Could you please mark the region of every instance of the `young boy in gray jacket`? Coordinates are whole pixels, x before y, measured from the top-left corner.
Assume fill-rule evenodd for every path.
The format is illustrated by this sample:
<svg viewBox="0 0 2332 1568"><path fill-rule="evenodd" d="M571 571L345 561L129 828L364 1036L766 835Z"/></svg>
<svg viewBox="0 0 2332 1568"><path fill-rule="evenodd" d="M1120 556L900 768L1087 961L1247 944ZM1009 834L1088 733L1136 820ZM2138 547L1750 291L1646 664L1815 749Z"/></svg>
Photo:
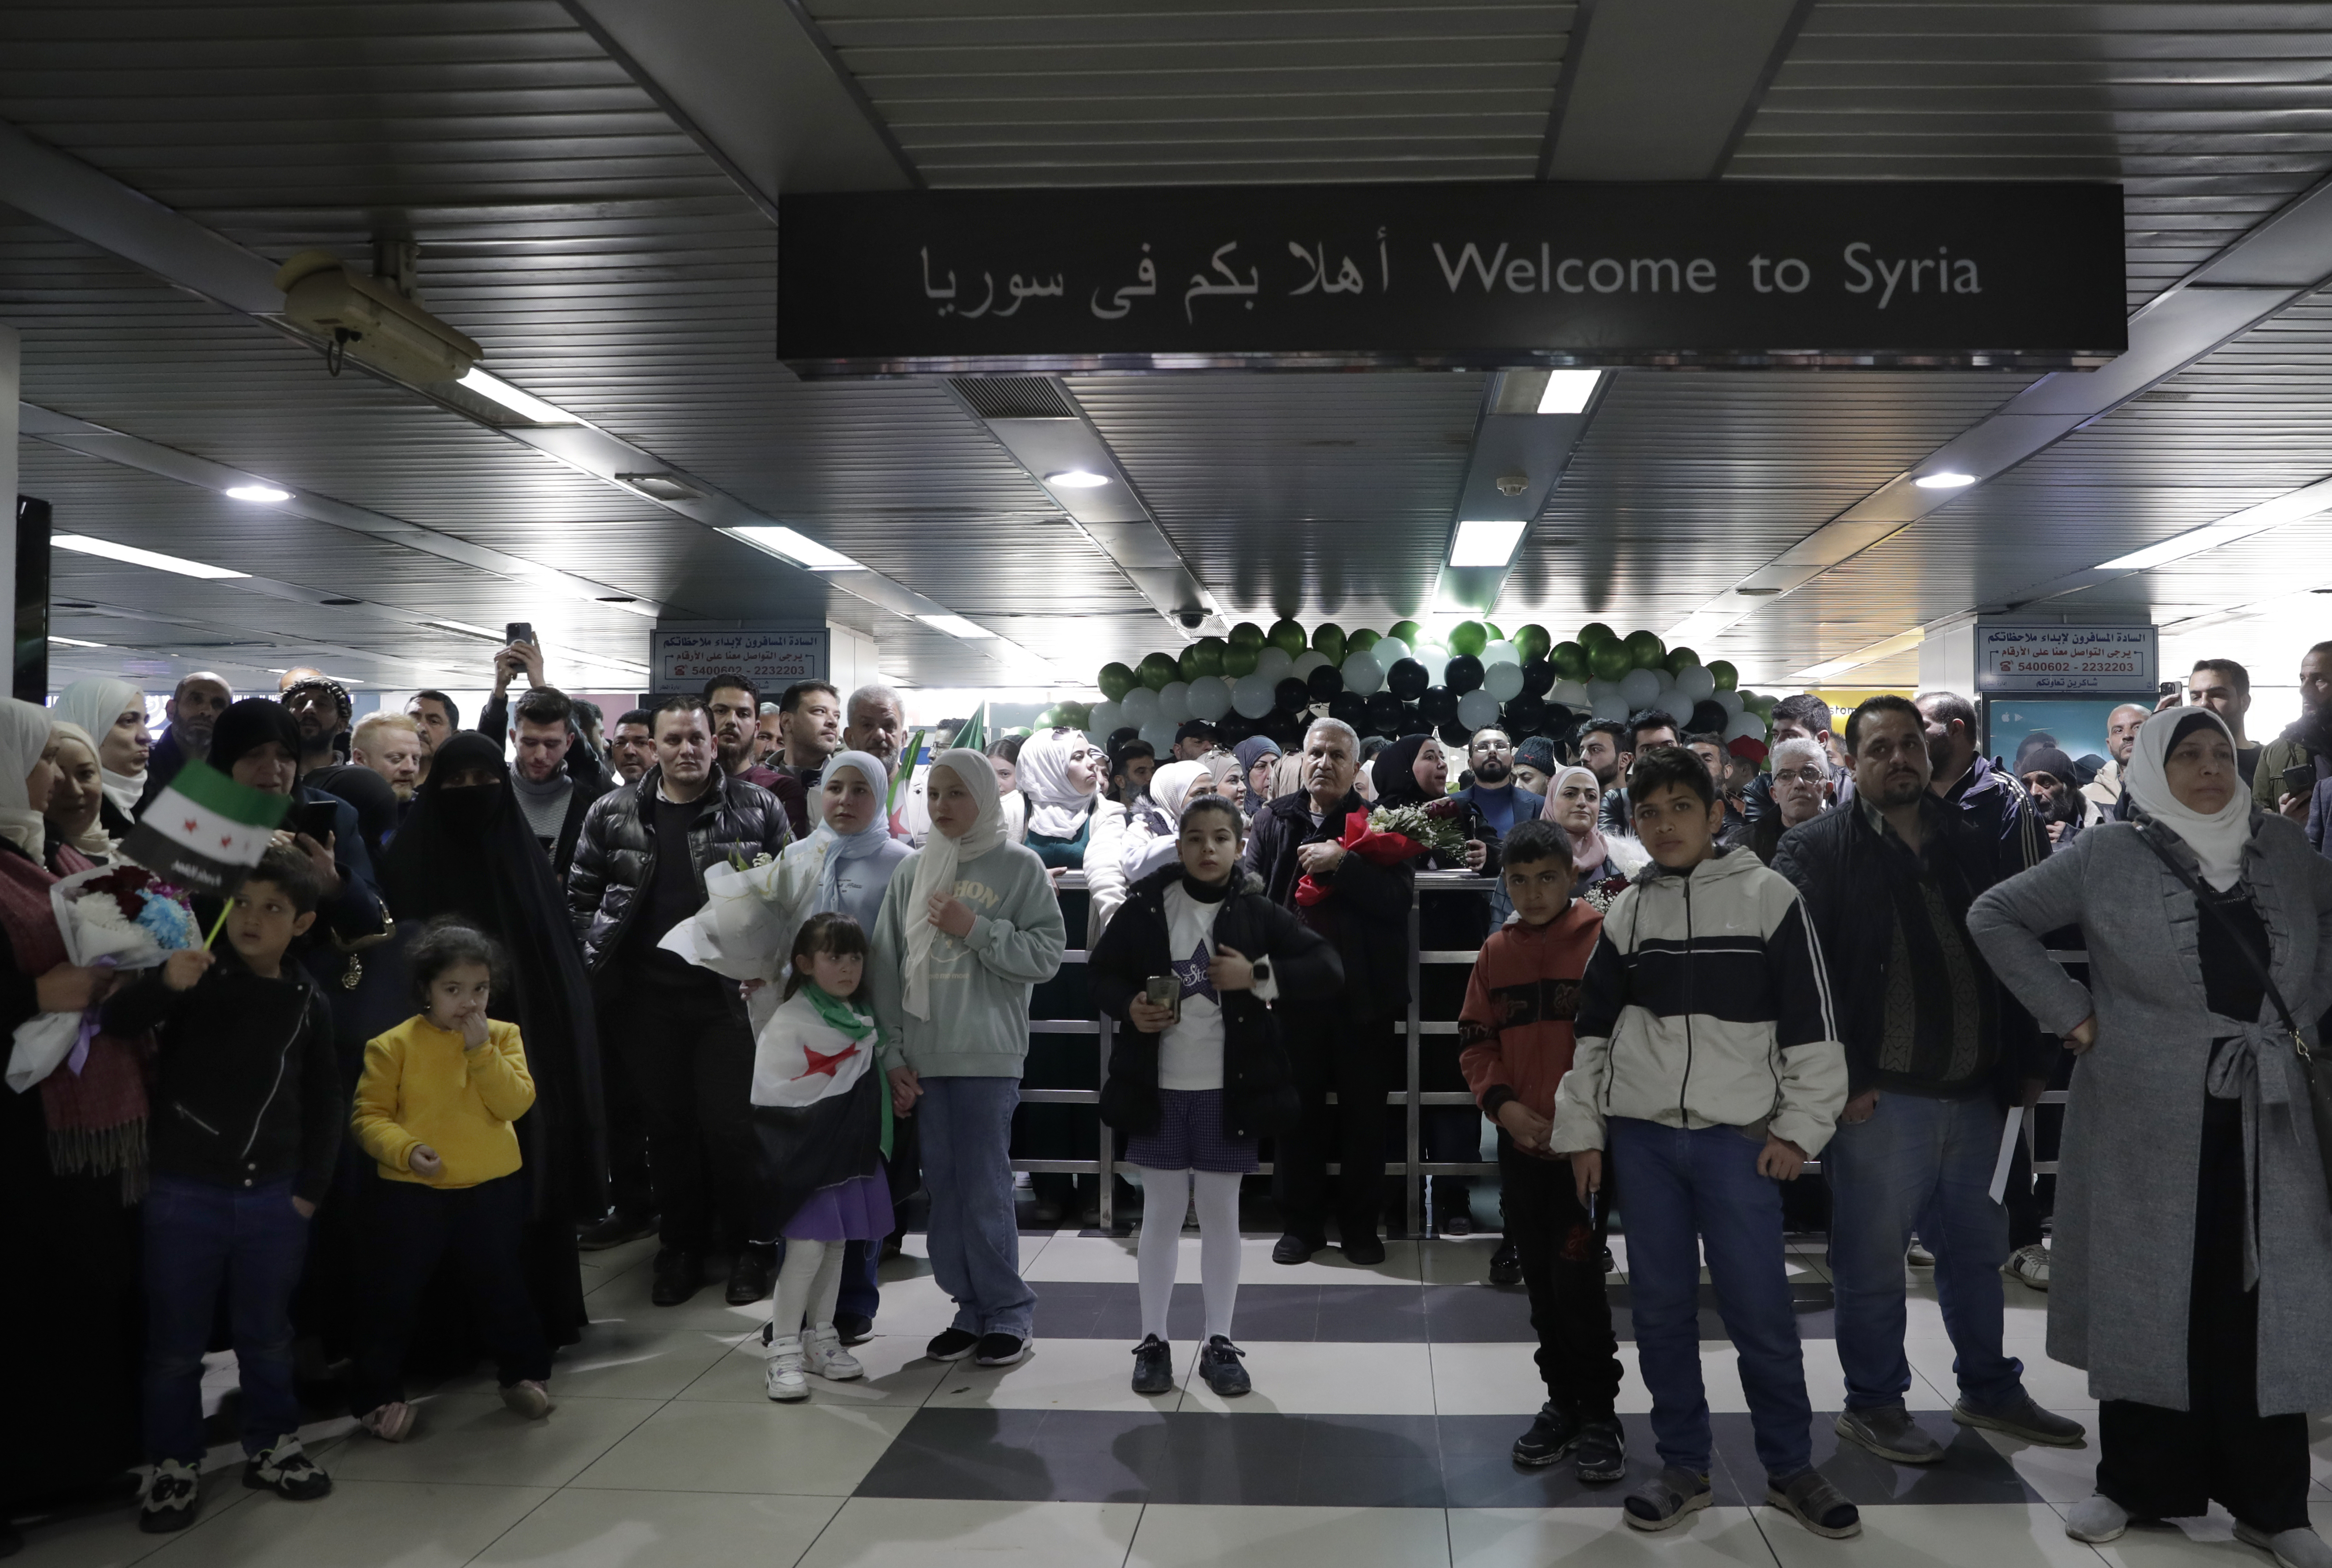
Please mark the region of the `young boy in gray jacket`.
<svg viewBox="0 0 2332 1568"><path fill-rule="evenodd" d="M982 753L960 747L941 753L928 775L927 800L933 830L926 846L900 864L887 888L872 938L871 990L895 1112L917 1114L922 1162L931 1202L928 1240L935 1279L959 1306L954 1323L927 1346L932 1359L1008 1366L1025 1355L1036 1296L1019 1275L1008 1136L1027 1046L1029 991L1058 970L1065 948L1065 923L1047 868L1036 853L1005 839L995 772Z"/></svg>

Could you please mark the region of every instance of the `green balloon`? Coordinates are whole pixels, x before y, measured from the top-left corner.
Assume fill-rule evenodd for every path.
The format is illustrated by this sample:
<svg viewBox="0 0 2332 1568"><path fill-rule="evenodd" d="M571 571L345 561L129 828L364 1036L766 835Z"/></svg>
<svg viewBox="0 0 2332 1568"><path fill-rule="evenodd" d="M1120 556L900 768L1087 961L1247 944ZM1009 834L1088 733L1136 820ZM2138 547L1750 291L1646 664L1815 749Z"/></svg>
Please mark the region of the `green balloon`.
<svg viewBox="0 0 2332 1568"><path fill-rule="evenodd" d="M1348 657L1351 653L1369 651L1382 640L1381 634L1370 629L1361 629L1349 634L1346 642L1346 651Z"/></svg>
<svg viewBox="0 0 2332 1568"><path fill-rule="evenodd" d="M1518 627L1509 637L1524 661L1546 656L1553 645L1550 635L1544 626L1534 623Z"/></svg>
<svg viewBox="0 0 2332 1568"><path fill-rule="evenodd" d="M1710 662L1706 666L1715 681L1716 689L1719 691L1732 691L1737 688L1738 677L1735 666L1728 661L1721 659Z"/></svg>
<svg viewBox="0 0 2332 1568"><path fill-rule="evenodd" d="M1604 642L1588 648L1588 659L1591 674L1596 679L1616 682L1630 673L1636 665L1624 645L1617 642Z"/></svg>
<svg viewBox="0 0 2332 1568"><path fill-rule="evenodd" d="M1480 621L1468 620L1458 623L1449 633L1448 645L1454 654L1478 658L1490 640L1489 631Z"/></svg>
<svg viewBox="0 0 2332 1568"><path fill-rule="evenodd" d="M1047 707L1037 716L1037 727L1049 729L1066 722L1058 707Z"/></svg>
<svg viewBox="0 0 2332 1568"><path fill-rule="evenodd" d="M1226 648L1222 656L1221 676L1228 680L1235 680L1254 673L1259 662L1260 646L1241 644L1234 642Z"/></svg>
<svg viewBox="0 0 2332 1568"><path fill-rule="evenodd" d="M1306 651L1309 645L1309 638L1299 623L1288 618L1283 618L1273 625L1266 636L1266 641L1272 645L1280 647L1292 656L1298 655Z"/></svg>
<svg viewBox="0 0 2332 1568"><path fill-rule="evenodd" d="M1113 662L1104 666L1098 673L1095 683L1108 701L1117 703L1140 682L1134 670L1123 663Z"/></svg>
<svg viewBox="0 0 2332 1568"><path fill-rule="evenodd" d="M1346 634L1333 623L1323 623L1313 630L1309 645L1326 657L1332 664L1341 665L1346 654L1348 644Z"/></svg>
<svg viewBox="0 0 2332 1568"><path fill-rule="evenodd" d="M1668 650L1664 663L1665 666L1671 674L1681 674L1685 670L1697 666L1701 662L1696 653L1690 648L1680 646Z"/></svg>
<svg viewBox="0 0 2332 1568"><path fill-rule="evenodd" d="M1607 624L1598 622L1587 624L1580 629L1576 639L1582 646L1591 649L1604 644L1617 644L1620 640L1617 633Z"/></svg>
<svg viewBox="0 0 2332 1568"><path fill-rule="evenodd" d="M1160 652L1153 652L1143 658L1137 671L1141 683L1153 691L1159 691L1180 676L1179 662L1174 656Z"/></svg>
<svg viewBox="0 0 2332 1568"><path fill-rule="evenodd" d="M1386 635L1414 649L1418 645L1420 637L1420 626L1414 619L1404 619L1395 624Z"/></svg>
<svg viewBox="0 0 2332 1568"><path fill-rule="evenodd" d="M1506 640L1506 636L1494 622L1485 620L1483 623L1488 641Z"/></svg>
<svg viewBox="0 0 2332 1568"><path fill-rule="evenodd" d="M1091 716L1089 704L1075 702L1066 702L1057 705L1061 723L1080 731L1085 730L1090 724Z"/></svg>
<svg viewBox="0 0 2332 1568"><path fill-rule="evenodd" d="M1219 675L1226 645L1221 638L1206 637L1190 644L1182 650L1178 661L1180 678L1187 682L1209 675Z"/></svg>
<svg viewBox="0 0 2332 1568"><path fill-rule="evenodd" d="M1639 629L1629 635L1623 644L1637 668L1654 669L1660 668L1666 651L1662 639L1649 630Z"/></svg>
<svg viewBox="0 0 2332 1568"><path fill-rule="evenodd" d="M1259 648L1265 643L1265 633L1260 626L1250 621L1244 621L1234 626L1228 636L1228 641L1230 645Z"/></svg>
<svg viewBox="0 0 2332 1568"><path fill-rule="evenodd" d="M1567 641L1552 645L1545 655L1559 678L1572 681L1583 682L1591 675L1590 655L1579 642Z"/></svg>

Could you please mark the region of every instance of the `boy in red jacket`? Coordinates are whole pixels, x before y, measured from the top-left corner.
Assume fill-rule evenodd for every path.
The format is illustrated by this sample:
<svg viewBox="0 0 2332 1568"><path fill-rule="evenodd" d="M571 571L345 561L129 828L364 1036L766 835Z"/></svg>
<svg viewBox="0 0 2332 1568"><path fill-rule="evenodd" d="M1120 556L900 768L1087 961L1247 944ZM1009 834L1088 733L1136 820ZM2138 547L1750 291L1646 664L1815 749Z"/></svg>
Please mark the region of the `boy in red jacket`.
<svg viewBox="0 0 2332 1568"><path fill-rule="evenodd" d="M1550 1151L1556 1088L1573 1061L1572 1021L1582 978L1601 931L1601 914L1569 894L1577 875L1569 836L1556 822L1534 818L1516 826L1503 844L1503 879L1515 915L1480 949L1460 1015L1461 1068L1482 1112L1496 1123L1506 1234L1517 1242L1548 1400L1512 1451L1516 1464L1543 1467L1572 1454L1580 1480L1600 1482L1620 1479L1625 1468L1624 1438L1613 1408L1622 1377L1601 1259L1605 1244L1607 1185L1592 1215L1579 1201L1568 1162Z"/></svg>

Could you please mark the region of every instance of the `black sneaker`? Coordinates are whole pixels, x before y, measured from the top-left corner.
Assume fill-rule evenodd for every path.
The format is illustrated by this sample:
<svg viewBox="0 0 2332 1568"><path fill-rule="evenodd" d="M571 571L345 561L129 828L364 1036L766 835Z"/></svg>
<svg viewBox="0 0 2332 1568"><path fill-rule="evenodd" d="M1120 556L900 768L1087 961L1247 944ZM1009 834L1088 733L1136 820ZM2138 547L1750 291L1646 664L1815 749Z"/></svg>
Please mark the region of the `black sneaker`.
<svg viewBox="0 0 2332 1568"><path fill-rule="evenodd" d="M1574 1446L1574 1472L1578 1479L1586 1483L1602 1483L1622 1479L1626 1469L1626 1448L1623 1430L1615 1417L1582 1422Z"/></svg>
<svg viewBox="0 0 2332 1568"><path fill-rule="evenodd" d="M1550 1401L1544 1404L1527 1431L1515 1440L1511 1452L1515 1464L1536 1468L1553 1464L1575 1448L1582 1430L1576 1419L1560 1410Z"/></svg>
<svg viewBox="0 0 2332 1568"><path fill-rule="evenodd" d="M951 1326L927 1343L926 1354L928 1358L939 1362L951 1362L960 1361L970 1355L980 1343L980 1336L966 1330Z"/></svg>
<svg viewBox="0 0 2332 1568"><path fill-rule="evenodd" d="M1171 1347L1155 1334L1148 1334L1134 1351L1135 1365L1132 1380L1132 1391L1139 1394L1155 1395L1171 1392L1175 1389Z"/></svg>
<svg viewBox="0 0 2332 1568"><path fill-rule="evenodd" d="M184 1528L195 1521L200 1506L198 1475L194 1468L177 1460L165 1459L158 1465L139 1514L139 1528L144 1533L171 1533Z"/></svg>
<svg viewBox="0 0 2332 1568"><path fill-rule="evenodd" d="M667 1248L658 1254L655 1262L651 1300L657 1306L677 1305L689 1300L701 1286L702 1279L702 1260L700 1254L683 1249Z"/></svg>
<svg viewBox="0 0 2332 1568"><path fill-rule="evenodd" d="M1313 1254L1325 1248L1324 1239L1303 1236L1291 1231L1283 1235L1275 1246L1271 1258L1276 1264L1295 1266L1307 1261Z"/></svg>
<svg viewBox="0 0 2332 1568"><path fill-rule="evenodd" d="M1508 1286L1522 1283L1523 1271L1518 1244L1512 1237L1503 1239L1491 1257L1486 1278L1491 1286Z"/></svg>
<svg viewBox="0 0 2332 1568"><path fill-rule="evenodd" d="M1454 1209L1437 1219L1437 1230L1439 1235L1449 1238L1460 1238L1471 1236L1473 1229L1470 1211L1466 1209Z"/></svg>
<svg viewBox="0 0 2332 1568"><path fill-rule="evenodd" d="M847 1347L865 1343L873 1336L873 1319L864 1315L837 1311L833 1320L841 1345Z"/></svg>
<svg viewBox="0 0 2332 1568"><path fill-rule="evenodd" d="M1359 1267L1372 1267L1384 1262L1387 1255L1383 1241L1371 1230L1343 1239L1341 1248L1347 1262Z"/></svg>
<svg viewBox="0 0 2332 1568"><path fill-rule="evenodd" d="M1249 1393L1252 1385L1248 1374L1240 1363L1245 1353L1224 1335L1213 1335L1201 1349L1198 1371L1211 1391L1219 1397L1235 1398Z"/></svg>
<svg viewBox="0 0 2332 1568"><path fill-rule="evenodd" d="M1022 1337L1004 1332L993 1332L980 1336L977 1343L975 1359L977 1365L988 1367L1009 1366L1018 1362L1027 1354L1027 1343Z"/></svg>
<svg viewBox="0 0 2332 1568"><path fill-rule="evenodd" d="M273 1446L247 1459L243 1477L245 1487L272 1490L288 1500L306 1501L322 1498L333 1489L331 1480L305 1452L296 1434L284 1434Z"/></svg>
<svg viewBox="0 0 2332 1568"><path fill-rule="evenodd" d="M583 1251L602 1250L656 1235L659 1221L656 1216L629 1216L611 1210L599 1220L580 1229L577 1240L578 1249Z"/></svg>

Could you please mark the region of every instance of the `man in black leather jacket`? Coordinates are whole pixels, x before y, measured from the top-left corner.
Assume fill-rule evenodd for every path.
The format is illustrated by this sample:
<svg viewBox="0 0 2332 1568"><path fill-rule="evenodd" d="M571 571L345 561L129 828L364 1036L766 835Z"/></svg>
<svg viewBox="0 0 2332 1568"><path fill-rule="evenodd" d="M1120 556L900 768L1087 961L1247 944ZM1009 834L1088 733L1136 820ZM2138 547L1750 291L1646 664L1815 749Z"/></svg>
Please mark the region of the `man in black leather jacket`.
<svg viewBox="0 0 2332 1568"><path fill-rule="evenodd" d="M615 1041L646 1112L654 1190L663 1216L652 1300L675 1305L695 1293L709 1250L734 1251L726 1300L742 1306L769 1295L776 1265L774 1246L749 1247L742 1229L754 1171L749 1100L755 1044L736 985L657 946L668 931L703 907L706 868L779 854L790 837L783 808L769 790L723 775L713 760L712 723L700 696L667 698L652 715L657 763L636 784L615 789L594 803L584 822L568 881L569 911L600 1000L602 1037Z"/></svg>

